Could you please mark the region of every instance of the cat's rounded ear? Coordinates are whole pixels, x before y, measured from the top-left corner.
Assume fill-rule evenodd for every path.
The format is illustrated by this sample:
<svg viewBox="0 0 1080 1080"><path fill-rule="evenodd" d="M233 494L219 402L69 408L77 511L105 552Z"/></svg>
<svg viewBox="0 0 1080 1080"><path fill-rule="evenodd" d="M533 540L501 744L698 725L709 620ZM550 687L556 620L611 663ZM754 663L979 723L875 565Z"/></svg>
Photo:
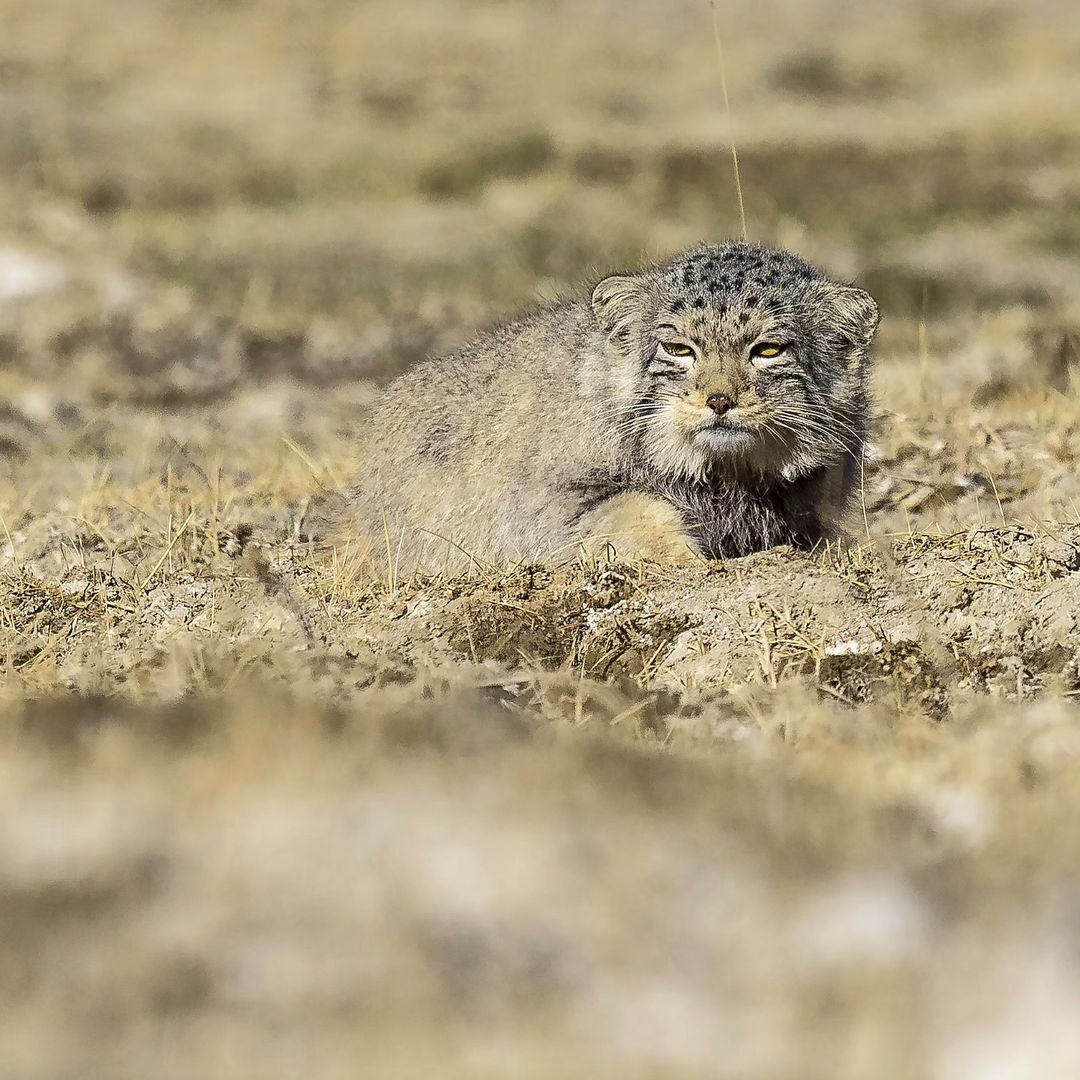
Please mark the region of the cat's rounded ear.
<svg viewBox="0 0 1080 1080"><path fill-rule="evenodd" d="M856 369L861 368L870 358L872 345L880 320L878 305L870 294L856 286L821 280L815 283L805 299L817 312L816 338L821 351L838 363Z"/></svg>
<svg viewBox="0 0 1080 1080"><path fill-rule="evenodd" d="M863 353L867 352L872 344L880 322L880 310L874 298L867 291L852 285L833 285L831 289L831 299L840 329L852 348Z"/></svg>
<svg viewBox="0 0 1080 1080"><path fill-rule="evenodd" d="M593 290L591 299L592 307L598 326L609 337L627 341L635 330L639 328L642 313L643 283L640 278L627 275L612 275L601 280Z"/></svg>

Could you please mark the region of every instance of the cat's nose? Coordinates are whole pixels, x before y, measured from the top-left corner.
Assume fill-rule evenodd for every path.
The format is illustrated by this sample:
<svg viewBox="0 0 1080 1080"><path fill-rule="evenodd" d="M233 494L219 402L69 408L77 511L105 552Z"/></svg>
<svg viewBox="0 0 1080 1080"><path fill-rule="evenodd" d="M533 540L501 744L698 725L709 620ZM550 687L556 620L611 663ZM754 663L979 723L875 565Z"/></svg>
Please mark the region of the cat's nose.
<svg viewBox="0 0 1080 1080"><path fill-rule="evenodd" d="M732 399L725 395L721 394L710 394L706 400L706 405L719 416L723 415L731 409L734 405Z"/></svg>

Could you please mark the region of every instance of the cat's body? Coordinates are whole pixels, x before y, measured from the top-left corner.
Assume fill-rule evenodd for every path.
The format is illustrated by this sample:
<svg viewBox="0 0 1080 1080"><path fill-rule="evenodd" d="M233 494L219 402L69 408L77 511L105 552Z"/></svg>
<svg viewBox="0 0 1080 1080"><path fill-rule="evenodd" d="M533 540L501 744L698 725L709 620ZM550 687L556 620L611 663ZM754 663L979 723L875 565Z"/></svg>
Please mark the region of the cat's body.
<svg viewBox="0 0 1080 1080"><path fill-rule="evenodd" d="M791 254L734 244L697 248L657 268L602 280L589 297L569 301L485 334L453 355L426 360L407 371L384 390L362 429L360 473L337 524L339 541L358 543L399 569L451 570L474 560L487 564L572 559L580 549L659 559L734 556L786 542L806 546L834 533L856 486L868 412L867 367L878 309L862 290L836 284Z"/></svg>

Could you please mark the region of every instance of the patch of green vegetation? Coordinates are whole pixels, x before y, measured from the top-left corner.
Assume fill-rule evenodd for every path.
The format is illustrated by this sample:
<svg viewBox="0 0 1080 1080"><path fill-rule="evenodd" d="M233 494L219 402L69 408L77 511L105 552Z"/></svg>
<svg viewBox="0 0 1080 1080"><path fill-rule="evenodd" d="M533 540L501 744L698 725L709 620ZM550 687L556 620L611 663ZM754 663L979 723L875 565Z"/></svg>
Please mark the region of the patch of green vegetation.
<svg viewBox="0 0 1080 1080"><path fill-rule="evenodd" d="M1003 306L1024 305L1034 308L1044 308L1051 300L1040 286L1008 288L995 287L967 278L938 273L921 272L917 269L885 263L867 267L859 279L878 301L882 309L894 316L933 317L977 311L993 311Z"/></svg>
<svg viewBox="0 0 1080 1080"><path fill-rule="evenodd" d="M1059 206L1038 214L1028 224L1026 242L1032 249L1041 250L1072 256L1080 256L1080 209L1062 210Z"/></svg>
<svg viewBox="0 0 1080 1080"><path fill-rule="evenodd" d="M792 95L827 100L847 97L882 98L903 89L903 84L896 74L880 66L863 71L850 69L834 52L827 50L809 50L797 52L781 60L774 69L773 78L776 86Z"/></svg>
<svg viewBox="0 0 1080 1080"><path fill-rule="evenodd" d="M551 135L541 129L512 134L464 147L453 155L424 169L419 178L419 188L424 194L442 198L475 196L490 182L497 179L530 177L548 168L556 158L556 148Z"/></svg>
<svg viewBox="0 0 1080 1080"><path fill-rule="evenodd" d="M140 247L133 260L138 270L161 281L179 284L191 290L197 303L216 314L235 314L253 293L259 294L261 304L270 305L284 316L291 315L303 321L320 314L342 315L363 300L384 304L389 291L384 267L369 255L341 247L329 252L319 244L278 244L225 245L212 242L179 243L164 239Z"/></svg>

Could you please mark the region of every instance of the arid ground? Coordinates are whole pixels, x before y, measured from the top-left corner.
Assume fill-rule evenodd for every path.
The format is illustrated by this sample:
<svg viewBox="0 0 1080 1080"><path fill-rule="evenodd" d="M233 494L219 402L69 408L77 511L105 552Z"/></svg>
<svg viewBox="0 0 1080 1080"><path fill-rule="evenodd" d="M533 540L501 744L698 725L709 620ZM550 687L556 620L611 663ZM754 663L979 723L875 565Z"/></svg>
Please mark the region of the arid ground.
<svg viewBox="0 0 1080 1080"><path fill-rule="evenodd" d="M717 5L732 109L728 126L707 0L202 0L0 0L0 1072L5 1078L724 1077L733 1080L1050 1080L1080 1076L1080 14L1067 0L844 3L840 0L727 0ZM314 506L358 469L353 440L376 388L418 357L608 271L741 231L728 138L738 145L750 238L790 248L871 289L882 304L875 431L850 544L809 555L782 549L726 564L483 568L467 578L375 579L348 545L328 552L304 541Z"/></svg>

